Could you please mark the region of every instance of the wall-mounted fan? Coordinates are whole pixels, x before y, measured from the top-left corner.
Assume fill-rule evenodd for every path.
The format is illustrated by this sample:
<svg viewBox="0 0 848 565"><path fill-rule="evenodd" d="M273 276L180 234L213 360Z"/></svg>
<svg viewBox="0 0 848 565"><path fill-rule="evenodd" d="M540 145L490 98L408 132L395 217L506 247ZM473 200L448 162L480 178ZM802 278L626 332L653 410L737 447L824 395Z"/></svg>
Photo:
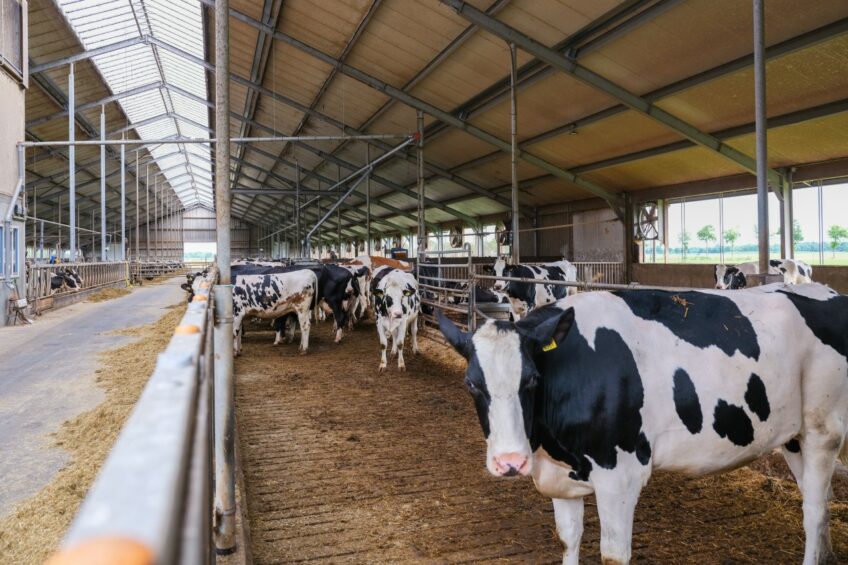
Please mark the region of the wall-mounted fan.
<svg viewBox="0 0 848 565"><path fill-rule="evenodd" d="M649 201L640 204L635 218L634 227L634 238L638 240L656 240L660 238L660 216L658 203L655 201Z"/></svg>
<svg viewBox="0 0 848 565"><path fill-rule="evenodd" d="M513 240L511 228L511 220L508 218L504 225L503 229L497 232L497 240L500 246L511 246Z"/></svg>
<svg viewBox="0 0 848 565"><path fill-rule="evenodd" d="M451 248L457 249L462 247L463 243L463 231L461 226L455 226L451 227L449 231L450 243Z"/></svg>

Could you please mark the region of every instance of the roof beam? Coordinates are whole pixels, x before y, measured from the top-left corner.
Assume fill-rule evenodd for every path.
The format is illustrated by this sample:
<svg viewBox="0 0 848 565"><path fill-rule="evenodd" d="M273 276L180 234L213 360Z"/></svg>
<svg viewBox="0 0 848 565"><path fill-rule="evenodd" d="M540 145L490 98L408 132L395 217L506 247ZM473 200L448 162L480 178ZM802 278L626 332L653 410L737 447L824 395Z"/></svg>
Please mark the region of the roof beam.
<svg viewBox="0 0 848 565"><path fill-rule="evenodd" d="M253 27L264 28L274 35L275 39L281 41L322 61L337 68L343 73L374 89L407 105L439 119L450 125L484 141L506 152L511 150L511 143L454 116L383 81L349 65L305 43L279 31L269 29L256 20L231 8L230 16ZM623 200L621 195L613 193L594 182L576 175L567 169L552 164L541 158L526 152L519 152L519 157L523 160L604 199L618 213L623 213ZM214 0L200 0L202 4L211 5Z"/></svg>
<svg viewBox="0 0 848 565"><path fill-rule="evenodd" d="M490 33L508 42L516 45L549 65L614 98L627 107L652 119L697 144L707 148L730 160L749 172L756 173L756 160L749 156L723 143L719 140L646 100L581 65L573 59L545 46L506 24L478 10L462 0L439 0L443 3L454 8L459 15L476 24ZM776 187L782 178L779 172L769 168L768 174L769 180Z"/></svg>
<svg viewBox="0 0 848 565"><path fill-rule="evenodd" d="M162 87L163 83L159 81L141 86L102 98L98 100L83 104L77 105L75 109L77 113L86 111L92 109L126 98L142 94ZM48 122L65 117L69 114L66 105L61 111L26 122L26 128L33 128Z"/></svg>

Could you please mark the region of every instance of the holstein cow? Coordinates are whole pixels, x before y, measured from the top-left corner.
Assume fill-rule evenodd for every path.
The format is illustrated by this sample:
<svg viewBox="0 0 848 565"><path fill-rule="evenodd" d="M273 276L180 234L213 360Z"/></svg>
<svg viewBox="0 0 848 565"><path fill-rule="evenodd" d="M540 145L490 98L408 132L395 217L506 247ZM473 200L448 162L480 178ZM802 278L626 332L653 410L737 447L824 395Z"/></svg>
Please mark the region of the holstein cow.
<svg viewBox="0 0 848 565"><path fill-rule="evenodd" d="M50 288L50 295L54 294L63 289L67 289L76 292L82 290L83 281L81 277L75 269L67 267L51 273Z"/></svg>
<svg viewBox="0 0 848 565"><path fill-rule="evenodd" d="M398 370L405 370L405 363L403 357L403 350L407 329L411 332L413 354L417 354L419 350L417 340L417 323L420 306L417 282L412 274L387 266L376 268L372 278L371 287L377 329L381 346L381 361L379 367L381 373L387 366L386 350L388 337L392 338L392 355L398 354Z"/></svg>
<svg viewBox="0 0 848 565"><path fill-rule="evenodd" d="M354 290L353 300L346 300L346 309L348 313L348 327L351 329L358 320L363 319L367 316L367 312L370 301L370 268L367 266L353 265L338 265L351 272L357 284Z"/></svg>
<svg viewBox="0 0 848 565"><path fill-rule="evenodd" d="M524 283L496 280L493 286L494 291L505 293L509 298L512 316L517 321L535 308L551 303L567 295L576 293L576 288L557 285ZM538 266L534 265L510 265L502 258L498 258L493 267L494 275L498 277L528 278L543 281L577 281L577 268L569 262L564 260Z"/></svg>
<svg viewBox="0 0 848 565"><path fill-rule="evenodd" d="M277 319L293 313L297 316L301 332L300 352L305 354L308 348L311 312L318 293L318 278L313 271L306 269L285 273L246 275L239 275L234 278L233 295L233 315L234 351L235 355L240 354L243 329L242 323L247 315L265 319Z"/></svg>
<svg viewBox="0 0 848 565"><path fill-rule="evenodd" d="M677 471L697 475L733 470L780 446L802 490L806 540L805 565L821 563L829 554L828 493L837 457L848 464L848 299L821 285L790 286L775 284L728 293L713 290L681 292L638 290L582 293L537 310L519 322L488 321L472 334L465 334L443 316L439 326L450 343L469 360L465 381L472 395L487 444L486 468L495 476L531 475L539 492L553 499L557 530L566 547L563 563L577 564L583 525L583 497L594 492L601 525L601 552L604 563L629 563L633 516L640 492L654 471Z"/></svg>
<svg viewBox="0 0 848 565"><path fill-rule="evenodd" d="M738 289L747 287L747 276L759 274L759 266L757 262L747 262L732 266L728 266L721 264L715 265L715 288L720 289ZM812 282L812 268L801 260L787 259L769 260L768 274L782 274L785 284L799 284Z"/></svg>

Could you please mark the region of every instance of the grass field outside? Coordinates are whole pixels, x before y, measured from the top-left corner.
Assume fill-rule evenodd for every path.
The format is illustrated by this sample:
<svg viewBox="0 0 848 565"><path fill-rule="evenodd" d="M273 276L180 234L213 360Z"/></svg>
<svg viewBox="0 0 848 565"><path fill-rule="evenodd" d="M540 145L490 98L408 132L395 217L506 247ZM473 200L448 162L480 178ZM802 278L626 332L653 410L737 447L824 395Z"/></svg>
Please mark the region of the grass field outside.
<svg viewBox="0 0 848 565"><path fill-rule="evenodd" d="M668 263L703 264L717 264L721 262L719 253L709 252L701 252L693 250L684 255L679 252L670 252ZM757 261L757 252L742 252L724 253L724 263L730 265L753 261ZM848 252L838 250L835 254L830 251L825 251L823 265L842 266L848 266ZM794 257L814 267L820 265L818 252L796 252ZM645 263L651 263L651 251L647 250L645 256ZM657 256L657 263L663 263L663 254L658 249ZM773 254L771 258L778 258L780 254Z"/></svg>

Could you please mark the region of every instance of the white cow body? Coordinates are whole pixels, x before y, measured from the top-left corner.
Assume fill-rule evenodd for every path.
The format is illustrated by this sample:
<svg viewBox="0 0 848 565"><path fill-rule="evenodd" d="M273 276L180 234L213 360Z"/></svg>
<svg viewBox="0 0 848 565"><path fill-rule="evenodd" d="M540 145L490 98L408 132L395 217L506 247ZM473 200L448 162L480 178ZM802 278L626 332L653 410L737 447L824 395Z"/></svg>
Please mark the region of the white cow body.
<svg viewBox="0 0 848 565"><path fill-rule="evenodd" d="M386 266L375 269L371 283L377 329L381 345L381 361L378 370L383 371L387 365L386 351L389 336L392 340L392 355L398 354L398 370L405 370L405 363L403 357L403 348L407 330L411 332L413 354L418 354L417 331L417 322L420 306L417 281L412 274Z"/></svg>
<svg viewBox="0 0 848 565"><path fill-rule="evenodd" d="M311 308L318 292L318 280L314 272L307 269L292 272L260 275L237 275L233 290L233 312L234 352L236 356L241 353L242 323L247 316L273 320L293 313L297 316L301 331L300 352L304 353L308 350Z"/></svg>
<svg viewBox="0 0 848 565"><path fill-rule="evenodd" d="M467 376L487 438L487 466L494 475L531 474L539 491L553 498L558 532L567 548L563 563L577 564L585 494L595 493L601 524L601 549L604 562L629 563L633 513L641 490L655 470L701 475L735 469L781 446L804 494L805 564L815 565L828 555L827 498L836 457L848 462L848 299L821 285L774 284L730 293L715 291L677 293L645 290L582 293L532 313L517 325L489 321L471 336L440 320L446 338L470 360ZM522 412L526 402L537 407L532 415Z"/></svg>
<svg viewBox="0 0 848 565"><path fill-rule="evenodd" d="M512 315L515 320L520 319L536 308L552 303L567 295L575 294L577 289L573 287L546 284L542 283L536 284L496 280L493 286L493 291L504 293L508 296ZM494 275L498 277L523 278L530 278L542 281L577 281L577 268L567 260L560 261L538 265L510 265L502 258L498 258L493 267Z"/></svg>

